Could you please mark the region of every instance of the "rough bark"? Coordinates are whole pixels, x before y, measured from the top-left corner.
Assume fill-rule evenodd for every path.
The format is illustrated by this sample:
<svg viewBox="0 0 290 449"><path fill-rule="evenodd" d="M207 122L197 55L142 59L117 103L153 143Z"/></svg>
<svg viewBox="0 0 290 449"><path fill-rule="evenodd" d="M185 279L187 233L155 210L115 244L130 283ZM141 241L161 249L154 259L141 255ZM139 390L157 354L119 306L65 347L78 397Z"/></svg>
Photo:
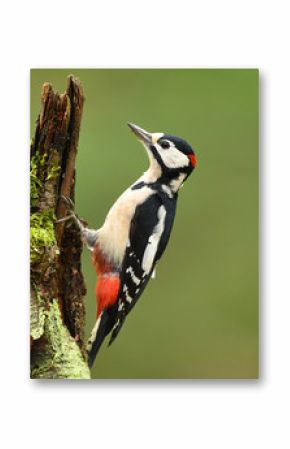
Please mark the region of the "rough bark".
<svg viewBox="0 0 290 449"><path fill-rule="evenodd" d="M55 93L50 83L44 83L42 88L40 112L31 146L31 170L30 174L31 184L31 378L89 378L90 375L85 356L84 339L85 309L83 300L86 290L81 270L82 241L78 227L71 221L56 224L56 220L64 217L68 214L66 202L60 200L60 194L74 200L75 178L75 164L84 99L83 91L80 82L72 76L68 76L67 90L62 94Z"/></svg>

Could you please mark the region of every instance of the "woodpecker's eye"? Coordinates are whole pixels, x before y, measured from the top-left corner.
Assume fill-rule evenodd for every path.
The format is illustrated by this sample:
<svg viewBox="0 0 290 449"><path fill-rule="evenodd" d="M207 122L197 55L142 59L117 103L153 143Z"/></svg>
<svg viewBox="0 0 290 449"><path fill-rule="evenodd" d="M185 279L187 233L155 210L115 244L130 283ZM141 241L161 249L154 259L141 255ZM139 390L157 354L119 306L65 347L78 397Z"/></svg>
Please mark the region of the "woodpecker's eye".
<svg viewBox="0 0 290 449"><path fill-rule="evenodd" d="M170 147L170 143L168 141L164 140L165 141L161 141L160 144L163 149L168 149Z"/></svg>

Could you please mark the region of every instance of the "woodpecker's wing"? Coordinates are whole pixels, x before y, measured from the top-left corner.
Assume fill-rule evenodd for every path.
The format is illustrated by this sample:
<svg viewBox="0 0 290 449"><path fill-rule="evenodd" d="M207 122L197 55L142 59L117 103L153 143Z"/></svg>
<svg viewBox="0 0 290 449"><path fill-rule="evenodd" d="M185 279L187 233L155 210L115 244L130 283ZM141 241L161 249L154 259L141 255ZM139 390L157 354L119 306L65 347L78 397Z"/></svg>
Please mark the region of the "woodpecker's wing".
<svg viewBox="0 0 290 449"><path fill-rule="evenodd" d="M118 302L118 311L109 344L113 342L121 328L126 316L133 307L142 293L150 278L155 265L160 258L166 248L174 220L176 204L176 198L169 199L165 194L155 193L148 198L143 204L137 206L131 225L130 232L120 276L121 283L120 288L120 294Z"/></svg>

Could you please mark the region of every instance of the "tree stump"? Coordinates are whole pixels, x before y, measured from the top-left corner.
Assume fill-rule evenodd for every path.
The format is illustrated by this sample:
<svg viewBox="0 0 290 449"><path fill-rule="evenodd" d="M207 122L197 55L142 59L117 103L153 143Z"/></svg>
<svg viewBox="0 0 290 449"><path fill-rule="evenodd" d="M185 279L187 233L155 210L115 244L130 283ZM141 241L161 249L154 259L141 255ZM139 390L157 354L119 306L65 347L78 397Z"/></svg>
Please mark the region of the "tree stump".
<svg viewBox="0 0 290 449"><path fill-rule="evenodd" d="M73 221L55 222L68 214L66 203L60 199L61 194L74 201L75 182L76 178L75 165L84 98L82 87L79 81L71 75L68 79L66 91L60 95L54 91L50 83L44 83L42 87L40 113L37 120L35 133L31 146L31 170L30 174L31 186L31 243L30 247L31 263L31 378L91 378L86 360L84 334L85 318L84 298L86 291L81 266L82 241L79 229Z"/></svg>

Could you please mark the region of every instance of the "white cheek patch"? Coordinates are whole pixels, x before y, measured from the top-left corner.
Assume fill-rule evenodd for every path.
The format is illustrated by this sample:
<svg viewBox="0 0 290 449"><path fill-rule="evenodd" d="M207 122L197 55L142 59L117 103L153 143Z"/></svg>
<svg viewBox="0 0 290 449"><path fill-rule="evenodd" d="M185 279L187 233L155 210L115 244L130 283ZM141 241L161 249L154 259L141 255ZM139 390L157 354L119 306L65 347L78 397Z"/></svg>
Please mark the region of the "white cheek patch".
<svg viewBox="0 0 290 449"><path fill-rule="evenodd" d="M164 164L167 168L178 168L187 167L189 164L189 160L187 156L173 146L172 147L171 145L169 149L163 149L160 145L156 145L157 150Z"/></svg>

